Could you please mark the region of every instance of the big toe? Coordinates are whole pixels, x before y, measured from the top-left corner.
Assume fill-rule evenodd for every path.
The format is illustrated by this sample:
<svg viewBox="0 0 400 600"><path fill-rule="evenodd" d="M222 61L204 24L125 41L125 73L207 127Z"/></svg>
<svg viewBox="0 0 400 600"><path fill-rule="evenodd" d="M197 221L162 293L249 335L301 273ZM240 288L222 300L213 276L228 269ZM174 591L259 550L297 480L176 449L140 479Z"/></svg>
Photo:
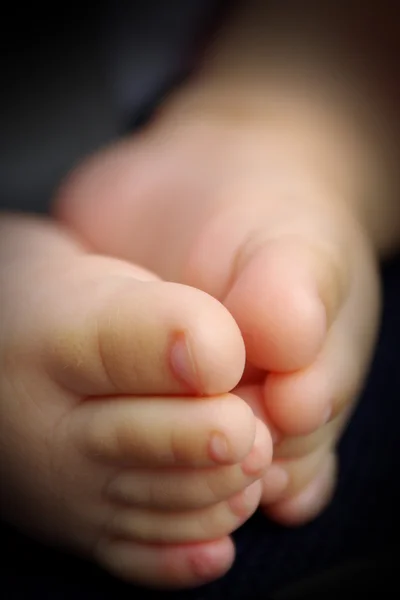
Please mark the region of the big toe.
<svg viewBox="0 0 400 600"><path fill-rule="evenodd" d="M52 344L47 344L44 352L47 363L56 380L80 395L99 396L118 394L149 395L179 394L207 396L224 393L232 389L240 379L244 365L244 347L240 332L232 316L218 301L201 291L179 284L157 281L138 281L136 270L128 264L112 259L90 257L76 265L76 273L65 289L63 299L57 294L54 313L48 319L47 332Z"/></svg>
<svg viewBox="0 0 400 600"><path fill-rule="evenodd" d="M347 293L348 284L347 261L343 255L344 249L331 234L332 243L314 224L311 232L304 233L301 227L304 217L299 216L298 232L295 223L290 230L283 231L280 217L275 224L273 217L267 222L260 208L260 214L246 215L243 211L233 210L221 213L209 226L198 241L189 262L187 274L188 282L220 299L235 318L245 340L247 359L255 366L269 372L289 372L304 368L311 364L323 346L329 326L335 318Z"/></svg>
<svg viewBox="0 0 400 600"><path fill-rule="evenodd" d="M224 304L236 319L245 341L248 360L258 367L272 372L288 372L306 367L313 361L323 346L330 320L338 305L338 288L335 270L327 268L324 257L304 242L283 239L268 242L248 258L238 273L225 299Z"/></svg>

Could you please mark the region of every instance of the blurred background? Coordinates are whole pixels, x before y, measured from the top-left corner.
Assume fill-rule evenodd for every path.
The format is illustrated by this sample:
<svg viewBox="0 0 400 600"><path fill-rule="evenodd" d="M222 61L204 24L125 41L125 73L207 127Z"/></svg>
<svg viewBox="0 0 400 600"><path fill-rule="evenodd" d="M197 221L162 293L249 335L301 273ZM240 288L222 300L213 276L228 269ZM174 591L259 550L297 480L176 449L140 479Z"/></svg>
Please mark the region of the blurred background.
<svg viewBox="0 0 400 600"><path fill-rule="evenodd" d="M59 3L51 10L41 1L26 7L22 4L6 8L0 23L0 66L1 80L0 139L0 208L41 211L47 210L54 188L79 159L115 138L144 117L159 96L183 75L202 29L218 3L208 0L130 1L116 0L94 4Z"/></svg>
<svg viewBox="0 0 400 600"><path fill-rule="evenodd" d="M185 74L218 2L211 0L158 0L138 1L115 0L95 4L57 3L51 10L41 2L7 6L0 19L0 208L47 212L54 191L60 181L80 159L133 128L146 119L155 103ZM400 262L394 260L384 271L385 308L381 334L372 371L357 413L340 446L342 466L336 502L320 520L303 529L283 532L257 516L236 534L239 560L235 568L226 578L198 595L201 599L244 598L253 590L265 598L264 590L305 576L348 560L396 548L396 561L400 527L398 522L400 493L396 475L400 468L398 439L400 373L399 362L400 310ZM57 589L57 598L90 598L80 582L86 576L99 583L91 598L132 598L132 588L112 581L92 566L37 547L17 538L13 531L7 538L3 531L1 538L5 545L9 560L3 565L3 572L16 576L13 585L26 581L33 590L28 574L34 571L39 592L12 596L16 598L55 598L49 587L49 573L70 588L70 593ZM334 581L340 581L339 575L334 572Z"/></svg>

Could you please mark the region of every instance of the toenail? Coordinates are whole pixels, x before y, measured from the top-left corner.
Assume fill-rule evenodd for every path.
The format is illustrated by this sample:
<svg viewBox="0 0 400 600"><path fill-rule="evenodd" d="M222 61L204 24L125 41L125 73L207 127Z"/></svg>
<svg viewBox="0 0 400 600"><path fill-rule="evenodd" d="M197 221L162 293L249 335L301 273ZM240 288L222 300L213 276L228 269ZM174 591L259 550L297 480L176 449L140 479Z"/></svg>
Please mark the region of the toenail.
<svg viewBox="0 0 400 600"><path fill-rule="evenodd" d="M193 392L200 393L200 383L194 360L188 342L187 337L184 332L179 332L174 335L172 344L170 349L169 360L171 368L176 378Z"/></svg>
<svg viewBox="0 0 400 600"><path fill-rule="evenodd" d="M229 463L231 456L231 454L229 446L228 441L225 435L219 432L213 432L210 439L209 446L209 452L212 459L217 462L224 464Z"/></svg>
<svg viewBox="0 0 400 600"><path fill-rule="evenodd" d="M216 571L216 566L217 564L213 556L206 552L197 552L190 560L193 572L200 578L206 580L214 576Z"/></svg>

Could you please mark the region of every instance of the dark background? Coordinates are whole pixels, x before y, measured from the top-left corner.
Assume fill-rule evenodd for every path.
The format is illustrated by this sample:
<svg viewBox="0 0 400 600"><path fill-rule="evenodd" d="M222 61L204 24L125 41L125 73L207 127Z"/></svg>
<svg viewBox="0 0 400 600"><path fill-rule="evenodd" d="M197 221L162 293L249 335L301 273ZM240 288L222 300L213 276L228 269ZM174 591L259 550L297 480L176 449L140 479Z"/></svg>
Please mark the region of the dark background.
<svg viewBox="0 0 400 600"><path fill-rule="evenodd" d="M17 210L44 211L48 209L53 191L61 179L78 160L124 132L128 123L138 120L149 111L159 95L181 75L186 63L180 52L181 45L192 41L194 27L208 18L212 2L186 2L177 0L163 3L153 2L121 2L56 6L51 10L40 3L27 7L19 3L7 8L0 19L0 207ZM398 557L400 494L400 435L400 264L395 260L384 269L385 310L381 334L372 371L357 413L341 444L341 472L338 491L334 503L317 521L306 527L290 531L273 526L257 515L236 534L238 559L234 569L222 580L201 590L166 596L177 598L267 598L269 593L310 577L312 581L307 591L283 594L281 598L329 598L344 594L351 579L361 586L363 598L374 590L379 598L397 596L396 590L387 597L388 568L400 569ZM91 565L34 543L4 526L0 538L5 556L0 563L0 583L6 599L41 598L56 599L103 599L159 596L118 582ZM319 582L317 575L326 571L329 577ZM123 20L118 18L124 8L129 10ZM314 596L310 590L314 585L319 589Z"/></svg>
<svg viewBox="0 0 400 600"><path fill-rule="evenodd" d="M111 139L117 132L117 119L102 49L101 31L106 11L105 5L94 18L88 6L85 11L74 6L50 14L41 3L34 6L17 5L13 10L9 8L1 19L1 46L0 81L1 89L0 132L0 205L9 209L42 210L48 208L53 188L78 159Z"/></svg>
<svg viewBox="0 0 400 600"><path fill-rule="evenodd" d="M78 160L126 131L128 125L143 116L160 94L183 75L205 29L220 5L219 0L169 0L165 2L158 0L111 0L95 3L83 2L53 3L53 9L43 2L8 4L0 18L0 208L43 210L49 206L51 194L61 179Z"/></svg>

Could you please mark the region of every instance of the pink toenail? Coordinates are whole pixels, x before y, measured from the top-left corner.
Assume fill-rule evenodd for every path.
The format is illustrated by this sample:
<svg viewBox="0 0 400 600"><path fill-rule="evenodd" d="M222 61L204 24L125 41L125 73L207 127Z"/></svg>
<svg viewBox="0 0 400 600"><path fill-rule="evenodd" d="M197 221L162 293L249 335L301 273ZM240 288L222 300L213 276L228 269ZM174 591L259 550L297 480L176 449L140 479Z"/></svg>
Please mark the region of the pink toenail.
<svg viewBox="0 0 400 600"><path fill-rule="evenodd" d="M217 562L212 555L210 555L206 552L197 552L190 560L191 565L193 570L196 575L202 579L207 580L215 575Z"/></svg>
<svg viewBox="0 0 400 600"><path fill-rule="evenodd" d="M171 368L177 379L187 387L189 387L191 393L200 393L200 384L192 354L187 341L187 337L184 332L177 332L174 336L170 351L169 360Z"/></svg>
<svg viewBox="0 0 400 600"><path fill-rule="evenodd" d="M219 463L225 463L229 462L230 456L230 451L227 439L224 434L218 432L214 432L211 436L209 444L209 452L213 460Z"/></svg>
<svg viewBox="0 0 400 600"><path fill-rule="evenodd" d="M229 567L233 563L232 551L226 548L227 544L223 542L212 542L210 543L197 545L193 548L194 552L191 556L191 552L187 552L190 564L194 573L202 580L215 579L218 575L222 575Z"/></svg>

